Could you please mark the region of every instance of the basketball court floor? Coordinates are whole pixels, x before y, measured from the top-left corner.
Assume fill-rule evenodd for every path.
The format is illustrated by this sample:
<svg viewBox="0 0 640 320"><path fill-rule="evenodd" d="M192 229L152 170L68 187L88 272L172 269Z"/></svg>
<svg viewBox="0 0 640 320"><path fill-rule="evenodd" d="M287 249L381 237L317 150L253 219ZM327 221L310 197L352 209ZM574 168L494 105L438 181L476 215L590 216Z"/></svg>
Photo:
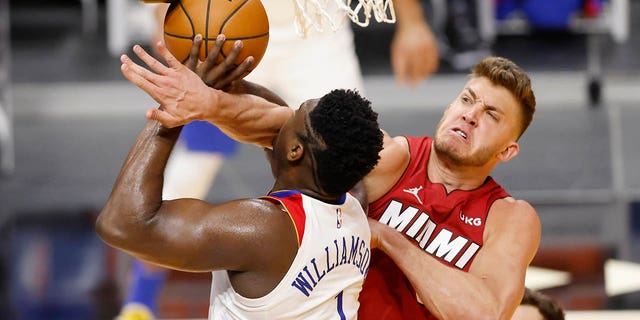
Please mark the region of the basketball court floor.
<svg viewBox="0 0 640 320"><path fill-rule="evenodd" d="M576 34L499 37L493 53L511 58L531 73L539 107L533 123L521 141L521 154L514 160L499 167L493 176L516 196L530 201L538 211L543 225L543 248L585 246L601 249L605 258L640 263L640 184L640 110L640 35L632 33L640 28L639 22L633 22L631 38L624 46L610 43L604 47L603 104L590 106L586 93L585 40ZM102 10L98 32L82 33L79 8L71 3L59 7L19 5L11 8L11 98L16 168L0 177L0 222L16 231L18 217L30 216L45 221L63 220L78 213L94 213L105 203L128 148L144 122L144 111L155 103L121 77L118 59L107 53ZM380 114L381 125L392 134L422 135L432 133L444 107L456 96L466 80L465 73L454 71L444 63L439 73L412 89L396 86L387 63L386 47L390 30L375 26L372 32L357 30L356 41L365 78L366 93ZM239 154L225 163L207 200L214 201L262 195L270 187L271 175L260 149L244 145ZM576 290L597 291L593 296L580 296L567 290L549 291L567 304L587 306L586 299L603 309L640 309L640 297L636 290L606 298L601 264L595 282L582 283ZM577 311L568 319L615 319L613 315L593 317ZM640 2L632 1L632 16L640 16ZM626 282L640 282L640 271L635 271ZM561 270L562 264L554 261L543 266ZM12 257L10 247L2 255ZM208 292L208 285L195 291ZM6 288L12 288L12 281L7 281ZM11 265L4 265L3 270L11 270Z"/></svg>

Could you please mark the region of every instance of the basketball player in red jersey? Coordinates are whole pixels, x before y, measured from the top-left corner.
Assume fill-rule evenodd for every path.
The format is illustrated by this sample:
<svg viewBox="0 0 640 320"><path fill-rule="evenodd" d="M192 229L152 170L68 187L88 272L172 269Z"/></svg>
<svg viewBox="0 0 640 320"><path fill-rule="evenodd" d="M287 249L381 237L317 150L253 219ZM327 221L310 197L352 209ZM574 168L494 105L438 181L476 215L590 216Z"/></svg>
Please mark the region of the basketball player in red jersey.
<svg viewBox="0 0 640 320"><path fill-rule="evenodd" d="M535 108L535 99L529 78L523 70L506 58L488 57L474 66L470 78L459 95L445 110L433 137L391 137L386 133L381 158L376 168L363 179L370 206L369 211L373 245L382 251L375 254L360 299L359 319L509 319L522 298L526 268L536 252L541 236L540 221L533 207L525 201L514 199L491 178L490 174L499 163L513 159L519 152L518 140L531 122ZM219 110L210 104L221 93L206 86L196 74L182 67L175 71L180 77L168 74L150 76L145 69L132 63L132 68L124 75L167 109L148 111L147 116L169 126L179 125L195 119L206 120L218 125L237 140L268 147L283 116L291 112L288 108L280 108L266 101L260 106L236 105L233 109ZM158 94L167 87L176 93L171 96ZM236 114L251 115L241 121L234 118Z"/></svg>
<svg viewBox="0 0 640 320"><path fill-rule="evenodd" d="M510 319L523 294L526 268L535 254L540 240L540 223L534 208L527 202L513 198L489 176L497 164L511 159L519 153L518 139L531 122L535 108L535 99L528 76L512 62L503 58L487 58L473 67L471 77L460 94L446 109L433 137L386 137L380 163L365 179L369 201L370 226L380 251L374 251L370 270L360 299L361 307L359 315L363 319L420 319Z"/></svg>

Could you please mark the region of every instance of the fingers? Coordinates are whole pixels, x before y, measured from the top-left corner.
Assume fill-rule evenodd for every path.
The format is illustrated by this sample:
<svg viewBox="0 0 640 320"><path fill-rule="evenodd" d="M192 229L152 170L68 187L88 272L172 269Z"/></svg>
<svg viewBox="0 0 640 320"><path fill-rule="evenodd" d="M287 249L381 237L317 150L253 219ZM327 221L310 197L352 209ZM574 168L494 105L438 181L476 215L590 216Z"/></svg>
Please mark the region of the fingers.
<svg viewBox="0 0 640 320"><path fill-rule="evenodd" d="M125 77L132 83L150 95L154 100L158 101L158 87L148 78L153 78L158 76L148 70L139 66L132 61L128 56L122 54L121 59L122 64L121 67L121 71Z"/></svg>
<svg viewBox="0 0 640 320"><path fill-rule="evenodd" d="M134 62L126 55L122 55L120 59L122 63L127 65L128 69L128 72L133 72L154 84L158 83L161 76L158 75L139 65Z"/></svg>
<svg viewBox="0 0 640 320"><path fill-rule="evenodd" d="M182 125L176 121L170 114L164 111L157 109L150 109L146 111L145 117L149 120L154 120L160 122L164 127L169 128L178 127L176 126Z"/></svg>
<svg viewBox="0 0 640 320"><path fill-rule="evenodd" d="M223 63L227 68L235 65L235 61L239 55L243 47L243 42L240 40L236 40L231 50L228 55L225 59Z"/></svg>
<svg viewBox="0 0 640 320"><path fill-rule="evenodd" d="M212 84L212 87L216 89L221 89L225 88L234 81L242 78L246 74L253 64L254 60L253 56L249 56L237 67L232 70L232 72L225 76L223 79L219 80Z"/></svg>
<svg viewBox="0 0 640 320"><path fill-rule="evenodd" d="M223 62L218 65L210 72L205 73L203 80L208 85L217 89L221 89L225 87L235 80L240 79L253 64L254 58L250 56L246 58L240 65L236 67L235 62L243 47L242 41L237 40L228 55Z"/></svg>
<svg viewBox="0 0 640 320"><path fill-rule="evenodd" d="M396 52L392 51L391 58L392 69L393 69L396 81L402 84L409 84L409 74L410 70L406 58L402 55Z"/></svg>
<svg viewBox="0 0 640 320"><path fill-rule="evenodd" d="M176 59L166 47L164 43L160 41L156 45L157 50L162 58L166 61L169 67L174 69L179 68L183 66L181 62ZM165 66L165 70L169 70L166 68ZM162 72L157 72L160 73Z"/></svg>
<svg viewBox="0 0 640 320"><path fill-rule="evenodd" d="M185 64L186 67L193 71L195 71L199 60L199 55L200 49L202 42L202 35L198 34L194 37L193 42L193 44L190 51L187 62Z"/></svg>
<svg viewBox="0 0 640 320"><path fill-rule="evenodd" d="M201 77L206 74L210 72L215 66L215 61L221 50L226 38L224 34L219 34L217 37L213 47L209 53L208 53L207 57L201 67L199 74Z"/></svg>
<svg viewBox="0 0 640 320"><path fill-rule="evenodd" d="M134 53L146 64L155 72L161 74L165 74L169 69L152 56L147 53L140 45L135 45L133 48Z"/></svg>

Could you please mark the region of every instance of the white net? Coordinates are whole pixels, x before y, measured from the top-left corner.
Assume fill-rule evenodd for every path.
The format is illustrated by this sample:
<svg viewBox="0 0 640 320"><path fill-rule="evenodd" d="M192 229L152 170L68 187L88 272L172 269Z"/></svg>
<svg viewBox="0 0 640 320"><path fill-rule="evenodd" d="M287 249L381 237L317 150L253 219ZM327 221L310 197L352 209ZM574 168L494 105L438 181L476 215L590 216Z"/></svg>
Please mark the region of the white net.
<svg viewBox="0 0 640 320"><path fill-rule="evenodd" d="M305 37L309 30L323 32L328 26L331 30L336 31L341 28L346 16L354 23L362 27L368 26L372 17L378 22L389 23L395 23L396 19L395 12L393 5L393 0L293 0L295 3L296 16L295 23L297 32Z"/></svg>

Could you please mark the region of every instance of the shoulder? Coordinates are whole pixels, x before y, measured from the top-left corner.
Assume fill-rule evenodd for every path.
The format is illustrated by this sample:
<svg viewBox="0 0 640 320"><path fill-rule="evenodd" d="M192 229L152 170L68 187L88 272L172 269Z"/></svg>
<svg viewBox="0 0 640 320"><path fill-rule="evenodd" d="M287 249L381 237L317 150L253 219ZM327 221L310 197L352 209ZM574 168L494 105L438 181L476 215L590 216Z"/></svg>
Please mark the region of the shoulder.
<svg viewBox="0 0 640 320"><path fill-rule="evenodd" d="M495 201L492 205L490 209L490 213L493 214L509 216L509 217L530 219L535 221L539 221L537 213L533 206L528 202L524 200L516 199L510 196L508 197L502 198Z"/></svg>
<svg viewBox="0 0 640 320"><path fill-rule="evenodd" d="M524 200L519 200L512 197L506 197L495 201L491 206L488 214L486 235L497 234L513 235L520 237L525 235L536 243L539 242L541 235L541 223L538 214L531 204Z"/></svg>
<svg viewBox="0 0 640 320"><path fill-rule="evenodd" d="M235 221L230 221L229 224L240 224L244 225L251 238L258 237L271 237L278 232L287 230L292 227L286 211L280 203L273 199L256 198L250 199L242 199L229 202L225 205L233 206L227 209L236 212L233 216Z"/></svg>
<svg viewBox="0 0 640 320"><path fill-rule="evenodd" d="M235 221L228 221L228 225L235 225L235 230L229 230L229 232L235 232L239 240L245 245L239 246L244 248L245 252L248 256L253 256L252 263L259 268L261 264L271 261L276 257L288 259L287 257L296 250L298 243L296 229L293 222L284 208L279 202L273 199L256 198L254 199L245 199L236 201L235 208L237 212L234 217L245 222L240 225ZM268 246L258 245L259 244L269 244Z"/></svg>
<svg viewBox="0 0 640 320"><path fill-rule="evenodd" d="M405 136L400 136L393 137L383 130L384 136L383 145L383 149L380 153L380 158L373 171L366 176L364 180L365 185L369 202L375 201L384 195L401 177L409 163L410 159L409 144Z"/></svg>

